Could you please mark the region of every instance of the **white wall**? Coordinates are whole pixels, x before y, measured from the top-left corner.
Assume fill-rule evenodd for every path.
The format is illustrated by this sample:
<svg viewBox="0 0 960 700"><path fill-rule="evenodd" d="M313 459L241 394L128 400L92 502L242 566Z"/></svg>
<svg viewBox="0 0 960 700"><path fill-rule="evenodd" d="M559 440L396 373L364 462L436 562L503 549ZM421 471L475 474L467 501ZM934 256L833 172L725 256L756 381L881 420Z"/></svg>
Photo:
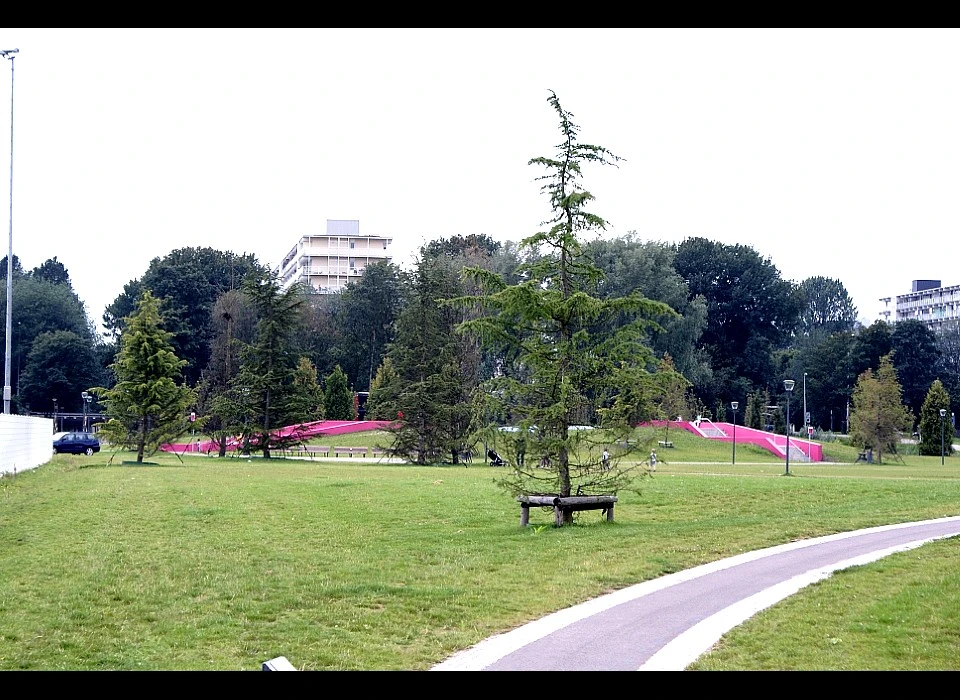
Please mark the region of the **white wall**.
<svg viewBox="0 0 960 700"><path fill-rule="evenodd" d="M7 414L0 414L0 474L26 471L49 461L52 457L53 419Z"/></svg>

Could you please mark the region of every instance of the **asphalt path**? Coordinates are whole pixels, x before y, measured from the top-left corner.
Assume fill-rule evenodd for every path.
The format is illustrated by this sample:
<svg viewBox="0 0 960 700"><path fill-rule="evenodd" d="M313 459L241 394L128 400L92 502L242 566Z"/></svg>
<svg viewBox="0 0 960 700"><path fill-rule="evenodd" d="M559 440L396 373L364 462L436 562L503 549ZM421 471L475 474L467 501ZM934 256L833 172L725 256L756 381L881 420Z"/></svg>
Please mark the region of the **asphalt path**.
<svg viewBox="0 0 960 700"><path fill-rule="evenodd" d="M889 525L794 542L736 556L634 585L555 613L486 640L445 660L430 670L682 670L715 644L723 634L758 612L838 570L866 563L937 540L960 535L960 516L918 522Z"/></svg>

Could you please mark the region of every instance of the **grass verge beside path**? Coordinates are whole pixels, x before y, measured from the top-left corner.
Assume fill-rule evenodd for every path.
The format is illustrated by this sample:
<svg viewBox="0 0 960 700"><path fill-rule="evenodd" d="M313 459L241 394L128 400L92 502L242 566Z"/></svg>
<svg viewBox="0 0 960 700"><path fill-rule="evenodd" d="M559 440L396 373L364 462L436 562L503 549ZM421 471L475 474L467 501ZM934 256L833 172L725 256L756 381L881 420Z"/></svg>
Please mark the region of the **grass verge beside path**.
<svg viewBox="0 0 960 700"><path fill-rule="evenodd" d="M486 637L611 590L749 550L839 531L960 514L960 460L942 467L930 457L902 467L799 465L784 479L775 464L743 465L738 466L660 464L655 478L638 481L639 493L622 493L613 524L594 511L580 513L573 527L551 528L552 513L531 511L531 528L519 528L519 505L491 483L500 470L487 467L418 467L361 463L347 458L317 462L291 460L156 456L157 466L121 465L121 454L108 466L109 453L86 457L60 455L42 468L0 480L0 669L258 669L263 661L281 655L303 669L424 669Z"/></svg>

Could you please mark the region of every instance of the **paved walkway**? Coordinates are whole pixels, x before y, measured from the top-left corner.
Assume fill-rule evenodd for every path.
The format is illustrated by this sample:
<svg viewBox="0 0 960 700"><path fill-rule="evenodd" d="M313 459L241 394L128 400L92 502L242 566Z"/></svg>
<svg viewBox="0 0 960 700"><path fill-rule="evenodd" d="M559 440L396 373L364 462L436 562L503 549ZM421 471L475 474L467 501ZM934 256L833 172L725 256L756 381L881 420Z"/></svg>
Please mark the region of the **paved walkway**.
<svg viewBox="0 0 960 700"><path fill-rule="evenodd" d="M838 570L867 563L939 539L960 535L960 516L885 526L795 542L747 553L641 583L558 612L486 640L445 660L431 670L682 670L715 644L723 634L758 612Z"/></svg>

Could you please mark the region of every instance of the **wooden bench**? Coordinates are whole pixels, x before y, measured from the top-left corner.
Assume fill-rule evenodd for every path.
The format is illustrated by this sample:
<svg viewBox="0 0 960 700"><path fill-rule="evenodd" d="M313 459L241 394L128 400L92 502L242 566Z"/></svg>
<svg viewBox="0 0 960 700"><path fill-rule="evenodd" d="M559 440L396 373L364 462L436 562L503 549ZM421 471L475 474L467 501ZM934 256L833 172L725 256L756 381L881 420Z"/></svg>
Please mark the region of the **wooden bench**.
<svg viewBox="0 0 960 700"><path fill-rule="evenodd" d="M333 453L335 457L345 454L352 458L354 454L361 456L366 456L368 452L368 447L333 447Z"/></svg>
<svg viewBox="0 0 960 700"><path fill-rule="evenodd" d="M659 447L668 448L673 448L673 444L672 441L658 441L658 445Z"/></svg>
<svg viewBox="0 0 960 700"><path fill-rule="evenodd" d="M614 521L614 505L618 500L616 496L578 496L562 497L551 495L532 495L516 497L521 506L521 515L520 522L521 526L527 526L529 522L529 510L531 506L552 506L554 510L554 523L556 527L562 527L567 515L575 511L590 510L600 510L605 511L607 521Z"/></svg>

